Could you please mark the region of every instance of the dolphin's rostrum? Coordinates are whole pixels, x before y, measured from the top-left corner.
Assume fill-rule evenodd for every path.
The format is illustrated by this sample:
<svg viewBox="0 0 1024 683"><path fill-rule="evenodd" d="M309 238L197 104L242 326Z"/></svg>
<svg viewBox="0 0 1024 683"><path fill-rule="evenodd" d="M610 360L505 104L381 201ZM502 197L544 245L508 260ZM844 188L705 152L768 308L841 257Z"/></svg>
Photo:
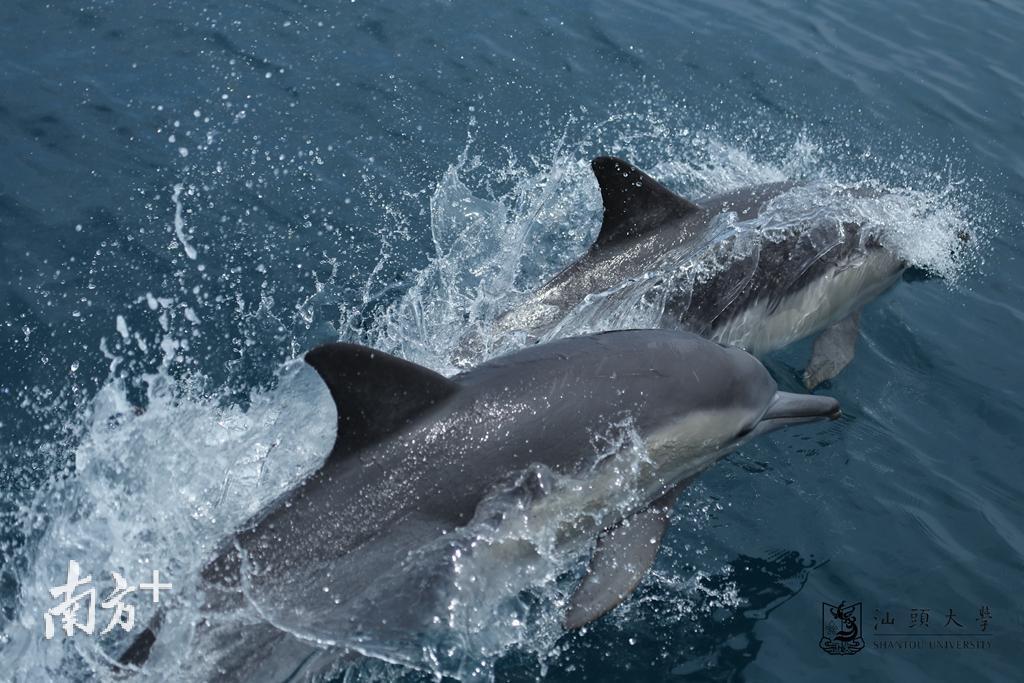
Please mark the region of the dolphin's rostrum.
<svg viewBox="0 0 1024 683"><path fill-rule="evenodd" d="M427 600L446 576L423 577L410 569L423 550L471 521L497 485L534 466L581 483L561 503L556 492L526 500L516 511L539 525L556 523L546 518L560 510L558 542L582 550L599 538L589 569L568 606L563 623L572 629L598 618L626 598L651 566L678 491L724 454L753 437L784 426L839 416L838 402L829 397L782 393L764 367L749 354L682 331L639 330L606 333L537 345L491 361L451 378L364 346L336 343L313 349L305 359L324 379L338 410L337 442L321 468L239 530L203 572L205 628L215 634L216 614L246 602L255 606L264 621L223 636L219 674L242 679L258 670L311 667L326 650L356 649L373 632L400 641L403 633L421 631L435 604ZM594 438L614 424L627 424L641 439L646 453L625 484L615 455L595 459ZM142 665L157 638L155 624L122 658L123 663Z"/></svg>

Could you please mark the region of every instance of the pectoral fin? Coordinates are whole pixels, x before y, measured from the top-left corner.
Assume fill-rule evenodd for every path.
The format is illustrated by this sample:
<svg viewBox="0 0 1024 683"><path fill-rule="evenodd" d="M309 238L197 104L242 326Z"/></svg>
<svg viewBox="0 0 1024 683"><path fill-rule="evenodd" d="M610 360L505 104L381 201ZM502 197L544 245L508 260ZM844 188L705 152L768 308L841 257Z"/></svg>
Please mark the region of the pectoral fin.
<svg viewBox="0 0 1024 683"><path fill-rule="evenodd" d="M834 378L852 361L859 332L860 311L859 310L828 328L818 336L814 343L811 359L804 373L804 383L808 390L812 390L824 381Z"/></svg>
<svg viewBox="0 0 1024 683"><path fill-rule="evenodd" d="M572 631L599 618L628 598L653 564L661 545L661 541L668 526L669 515L686 481L672 489L649 507L628 517L600 537L586 574L574 593L564 619L565 628Z"/></svg>

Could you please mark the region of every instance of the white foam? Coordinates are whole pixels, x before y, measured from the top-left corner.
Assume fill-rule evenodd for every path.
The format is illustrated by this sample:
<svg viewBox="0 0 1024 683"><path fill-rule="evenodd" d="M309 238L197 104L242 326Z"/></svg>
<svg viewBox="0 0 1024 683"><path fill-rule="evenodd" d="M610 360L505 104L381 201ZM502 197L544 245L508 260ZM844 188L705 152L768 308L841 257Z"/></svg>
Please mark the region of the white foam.
<svg viewBox="0 0 1024 683"><path fill-rule="evenodd" d="M173 220L173 225L176 237L180 243L189 259L196 260L197 256L197 251L186 235L184 230L185 226L181 196L184 186L180 183L173 185L172 201L175 208ZM184 155L183 156L187 155L187 151Z"/></svg>
<svg viewBox="0 0 1024 683"><path fill-rule="evenodd" d="M297 361L284 367L274 390L254 393L248 410L219 406L216 396L207 397L195 386L175 384L165 375L150 375L147 410L136 415L122 383L115 381L104 387L93 401L85 436L75 453L74 474L41 490L26 519L27 530L35 540L25 550L31 568L21 579L18 621L5 629L4 659L15 681L64 680L89 670L103 674L107 656L124 646L109 638L43 638L43 613L54 605L47 591L65 581L69 559L79 561L83 571L108 592L111 571L118 571L134 583L148 579L151 569L158 569L176 585L167 604L174 605L193 589L196 575L221 539L264 505L299 481L324 459L334 441L335 409L324 384L309 366ZM136 619L144 625L150 616L143 611Z"/></svg>

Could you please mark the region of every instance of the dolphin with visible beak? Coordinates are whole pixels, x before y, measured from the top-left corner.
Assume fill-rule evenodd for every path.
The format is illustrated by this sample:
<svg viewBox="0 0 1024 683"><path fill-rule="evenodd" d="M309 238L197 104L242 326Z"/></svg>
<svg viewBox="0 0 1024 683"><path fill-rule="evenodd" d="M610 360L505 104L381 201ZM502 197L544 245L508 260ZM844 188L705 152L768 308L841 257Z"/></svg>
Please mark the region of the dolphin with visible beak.
<svg viewBox="0 0 1024 683"><path fill-rule="evenodd" d="M488 362L452 378L367 347L339 342L316 348L304 356L329 389L338 414L336 442L322 467L239 529L202 571L203 617L195 628L214 644L215 674L220 681L296 675L352 651L363 652L367 641L393 643L392 661L404 661L403 639L443 621L437 615L451 599L452 573L422 571L430 551L483 514L482 510L504 484L533 469L572 479L574 487L540 486L499 514L527 519L534 529L557 525L556 544L583 553L598 540L588 570L568 604L563 623L571 630L593 621L626 599L653 563L680 489L721 457L752 438L783 427L837 417L840 408L833 398L782 392L760 362L745 352L680 331L638 330L605 333L539 344ZM623 469L624 451L595 452L595 436L623 423L640 438L645 455ZM159 619L120 658L123 665L142 666L159 645ZM261 618L254 623L217 630L217 614L243 605L253 606ZM450 556L474 551L472 542Z"/></svg>

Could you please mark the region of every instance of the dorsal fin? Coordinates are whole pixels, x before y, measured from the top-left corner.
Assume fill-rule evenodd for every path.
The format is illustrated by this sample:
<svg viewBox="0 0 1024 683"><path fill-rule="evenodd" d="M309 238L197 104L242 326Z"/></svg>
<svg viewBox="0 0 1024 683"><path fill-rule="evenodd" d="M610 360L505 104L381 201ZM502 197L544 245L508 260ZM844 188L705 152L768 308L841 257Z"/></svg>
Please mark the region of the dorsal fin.
<svg viewBox="0 0 1024 683"><path fill-rule="evenodd" d="M600 187L604 208L603 224L595 245L602 246L624 239L637 236L661 226L668 221L679 219L692 212L700 210L699 206L676 194L631 164L619 158L603 156L594 159L591 165Z"/></svg>
<svg viewBox="0 0 1024 683"><path fill-rule="evenodd" d="M458 389L457 385L441 375L426 368L365 346L345 343L333 343L317 347L305 354L305 361L315 369L327 385L336 406L338 417L338 431L332 455L353 452L406 425L425 410L448 397Z"/></svg>

